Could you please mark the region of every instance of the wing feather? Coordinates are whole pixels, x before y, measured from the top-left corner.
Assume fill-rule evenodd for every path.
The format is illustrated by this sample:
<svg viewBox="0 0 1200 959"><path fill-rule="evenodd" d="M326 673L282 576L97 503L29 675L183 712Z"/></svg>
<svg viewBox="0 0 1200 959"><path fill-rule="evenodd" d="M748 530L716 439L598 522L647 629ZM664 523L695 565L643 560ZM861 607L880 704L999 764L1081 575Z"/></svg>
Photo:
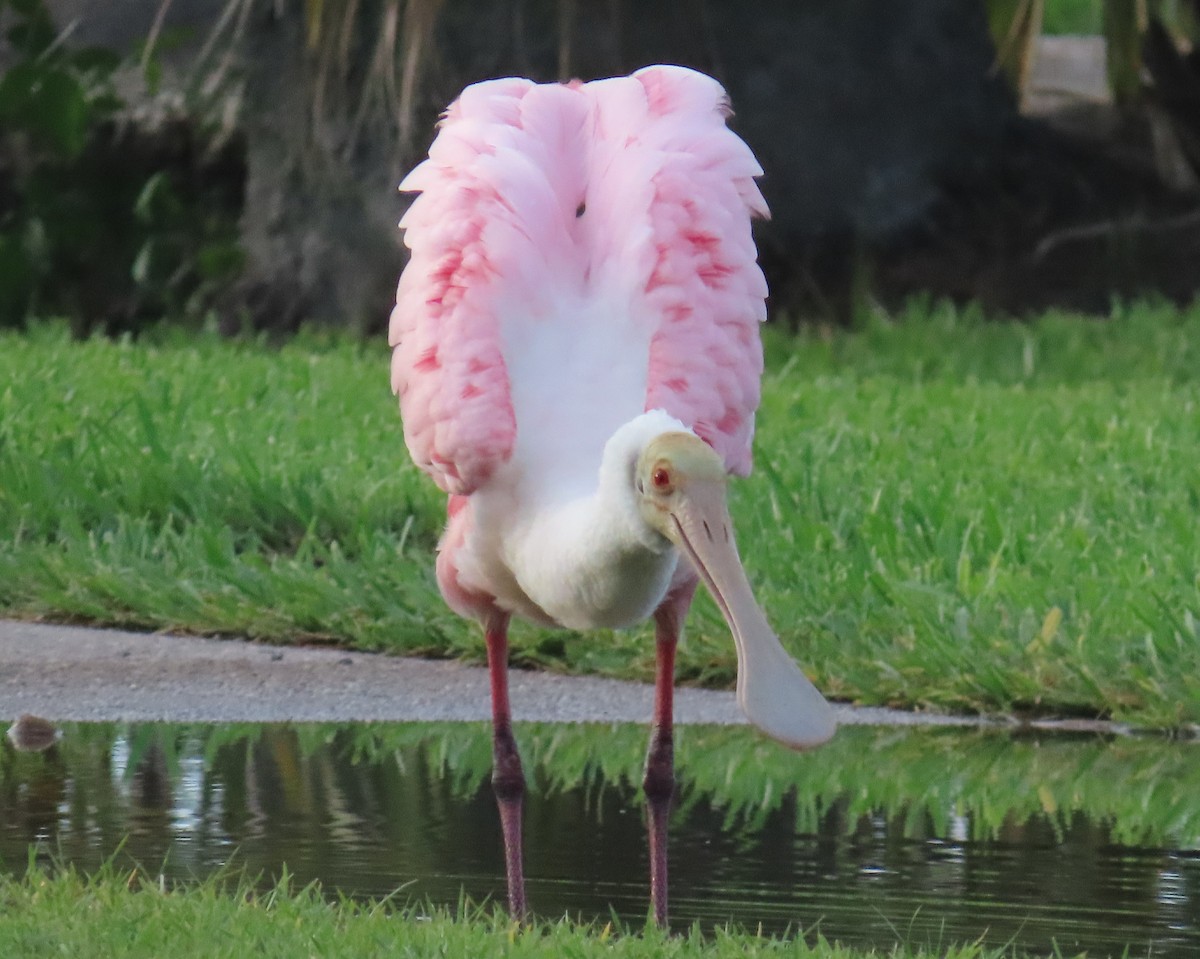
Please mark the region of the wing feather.
<svg viewBox="0 0 1200 959"><path fill-rule="evenodd" d="M393 347L392 388L399 395L406 441L415 462L448 493L468 494L484 482L511 453L516 427L494 309L497 272L491 256L498 242L491 236L503 205L489 165L519 114L520 100L533 86L530 81L502 80L470 87L448 110L427 159L406 176L400 189L421 192L400 222L411 257L401 277L389 326L389 342Z"/></svg>
<svg viewBox="0 0 1200 959"><path fill-rule="evenodd" d="M719 83L685 67L657 66L624 78L564 85L505 79L472 85L448 109L428 158L405 178L400 189L420 192L401 222L411 256L400 282L390 325L393 389L399 394L407 441L414 460L448 492L467 495L482 484L513 454L518 424L502 344L511 325L562 322L567 311L601 322L616 309L637 334L629 347L644 372L628 382L645 383L645 410L661 408L691 426L722 455L731 471L747 472L762 362L757 325L764 318L766 289L751 234L750 217L768 215L754 178L762 173L751 151L725 124L729 104ZM601 303L602 309L580 309L580 302Z"/></svg>
<svg viewBox="0 0 1200 959"><path fill-rule="evenodd" d="M653 238L648 272L639 299L657 324L650 346L646 409L661 408L689 425L722 456L731 472L749 473L755 412L759 403L762 356L758 325L765 317L766 288L751 232L751 218L768 216L767 208L754 180L763 172L746 144L725 125L729 104L722 86L707 76L679 67L657 66L633 74L645 91L648 112L640 138L658 152L648 216Z"/></svg>

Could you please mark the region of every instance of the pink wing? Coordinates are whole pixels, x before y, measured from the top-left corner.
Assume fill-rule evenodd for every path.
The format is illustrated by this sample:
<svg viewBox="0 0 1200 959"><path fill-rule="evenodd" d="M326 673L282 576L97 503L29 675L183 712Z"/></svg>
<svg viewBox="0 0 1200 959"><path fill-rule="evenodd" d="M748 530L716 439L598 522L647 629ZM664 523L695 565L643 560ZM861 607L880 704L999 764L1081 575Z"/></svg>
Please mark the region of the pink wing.
<svg viewBox="0 0 1200 959"><path fill-rule="evenodd" d="M724 457L730 470L747 473L762 363L757 325L765 316L766 289L750 233L750 215L768 213L753 179L762 172L747 146L725 126L727 100L717 81L685 68L658 66L627 77L582 84L540 85L513 78L469 86L447 112L429 156L400 186L421 193L401 222L412 257L402 276L390 325L393 388L400 396L406 439L414 460L449 493L469 494L511 456L517 427L501 345L504 306L532 316L554 312L542 287L554 287L570 276L581 290L599 282L649 328L645 409L661 408L689 424Z"/></svg>
<svg viewBox="0 0 1200 959"><path fill-rule="evenodd" d="M624 236L637 250L628 262L638 269L636 304L656 327L650 343L646 409L661 408L690 426L723 457L729 470L744 475L750 471L754 416L759 402L762 354L757 325L766 318L766 286L751 233L751 217L770 215L754 180L763 172L747 145L724 124L730 110L725 92L718 82L689 68L656 65L636 72L631 78L590 84L584 89L595 90L598 126L607 142L623 145L615 156L616 167L648 170L649 189L644 208L629 209L628 195L610 197L615 232L626 222Z"/></svg>
<svg viewBox="0 0 1200 959"><path fill-rule="evenodd" d="M447 492L465 494L475 490L510 453L516 429L493 303L497 277L490 267L484 233L499 201L481 168L494 150L493 138L512 120L522 96L534 85L528 80L506 80L470 88L448 110L429 156L401 183L401 190L423 191L400 222L411 257L401 277L389 327L389 343L393 346L392 389L399 395L406 440L413 459Z"/></svg>

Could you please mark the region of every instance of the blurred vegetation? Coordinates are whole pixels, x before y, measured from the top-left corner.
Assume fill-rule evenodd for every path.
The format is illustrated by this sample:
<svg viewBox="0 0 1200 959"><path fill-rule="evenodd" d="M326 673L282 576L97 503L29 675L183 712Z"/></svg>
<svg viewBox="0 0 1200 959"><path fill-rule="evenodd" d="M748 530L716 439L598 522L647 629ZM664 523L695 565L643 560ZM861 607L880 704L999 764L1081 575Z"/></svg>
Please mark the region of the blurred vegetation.
<svg viewBox="0 0 1200 959"><path fill-rule="evenodd" d="M1025 88L1033 61L1034 43L1044 28L1044 0L989 0L987 7L988 20L996 47L996 63L1017 90Z"/></svg>
<svg viewBox="0 0 1200 959"><path fill-rule="evenodd" d="M1147 92L1143 82L1143 51L1147 35L1156 21L1179 40L1190 46L1200 39L1200 4L1193 0L985 0L991 29L997 48L997 65L1020 91L1025 87L1037 38L1044 34L1099 34L1105 38L1108 81L1116 102L1129 105Z"/></svg>
<svg viewBox="0 0 1200 959"><path fill-rule="evenodd" d="M433 32L447 5L445 0L386 0L376 5L334 0L303 0L307 47L314 58L315 84L314 109L318 111L336 96L339 81L351 73L350 52L360 48L363 33L373 38L369 67L365 70L356 128L371 110L382 107L384 115L398 116L399 143L407 146L413 131L413 111L423 71L428 69ZM1100 34L1106 39L1109 81L1119 103L1135 99L1142 93L1142 45L1152 22L1160 22L1178 39L1190 44L1200 40L1200 4L1195 0L983 0L996 48L996 64L1020 91L1028 79L1036 41L1041 35ZM550 0L557 35L559 75L564 81L572 76L572 24L577 15L575 0ZM230 0L230 7L243 7L254 0Z"/></svg>
<svg viewBox="0 0 1200 959"><path fill-rule="evenodd" d="M0 0L0 22L6 37L6 68L0 76L0 326L22 326L30 314L74 316L77 334L99 325L111 332L137 327L151 318L198 316L236 273L242 261L236 233L240 196L229 196L225 178L206 176L206 171L230 162L229 154L206 156L194 123L171 117L152 128L130 122L128 103L118 94L115 82L122 60L109 50L71 45L53 22L41 0ZM153 62L146 61L148 78L156 76Z"/></svg>
<svg viewBox="0 0 1200 959"><path fill-rule="evenodd" d="M254 245L238 232L246 178L244 151L234 138L214 147L203 112L220 103L214 94L237 71L235 54L269 5L262 0L229 0L206 32L189 79L188 112L153 121L132 118L131 95L119 94L117 80L141 73L151 95L162 76L155 51L169 44L168 31L160 32L170 0L159 0L159 16L137 59L140 64L73 43L52 21L42 0L0 0L0 61L6 65L0 77L0 326L21 326L28 316L72 316L76 332L135 330L164 316L195 321L217 304L225 314L243 308L231 292ZM436 44L439 28L463 19L466 5L434 0L282 0L271 7L273 16L303 19L293 46L304 45L303 84L314 146L326 167L341 169L371 149L408 160L425 132L435 90L440 105L448 77ZM1107 41L1109 78L1117 103L1135 108L1147 100L1159 104L1192 167L1200 172L1200 55L1188 47L1200 37L1200 0L983 0L996 47L996 65L1020 91L1029 76L1035 40L1047 33L1102 33ZM556 57L559 76L570 77L582 58L583 9L573 0L539 0L514 9L513 18L532 25ZM287 263L283 286L303 272ZM339 116L336 136L321 123Z"/></svg>

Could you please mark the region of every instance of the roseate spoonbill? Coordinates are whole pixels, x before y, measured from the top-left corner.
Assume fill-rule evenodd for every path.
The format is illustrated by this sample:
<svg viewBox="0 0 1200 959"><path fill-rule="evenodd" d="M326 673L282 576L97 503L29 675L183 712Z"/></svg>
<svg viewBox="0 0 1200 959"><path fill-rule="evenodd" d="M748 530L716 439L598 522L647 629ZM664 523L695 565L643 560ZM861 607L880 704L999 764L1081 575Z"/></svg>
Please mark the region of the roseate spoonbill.
<svg viewBox="0 0 1200 959"><path fill-rule="evenodd" d="M507 679L507 630L511 618L580 630L655 622L657 662L653 726L645 769L653 910L660 925L667 914L667 817L674 787L672 717L674 655L698 579L703 579L731 627L738 660L737 698L747 717L769 735L796 749L820 744L835 731L832 709L780 645L755 601L739 560L725 501L727 473L747 474L762 360L758 329L767 290L751 235L751 216L768 216L755 180L762 172L749 148L726 125L728 99L716 80L683 67L652 66L620 79L540 85L517 77L473 84L447 109L427 158L404 179L400 190L419 193L401 222L410 252L391 317L392 377L412 458L449 496L449 519L435 566L441 591L452 609L483 624L490 672L494 731L493 783L503 827L510 911L519 918L526 910L521 849L523 773L511 726Z"/></svg>

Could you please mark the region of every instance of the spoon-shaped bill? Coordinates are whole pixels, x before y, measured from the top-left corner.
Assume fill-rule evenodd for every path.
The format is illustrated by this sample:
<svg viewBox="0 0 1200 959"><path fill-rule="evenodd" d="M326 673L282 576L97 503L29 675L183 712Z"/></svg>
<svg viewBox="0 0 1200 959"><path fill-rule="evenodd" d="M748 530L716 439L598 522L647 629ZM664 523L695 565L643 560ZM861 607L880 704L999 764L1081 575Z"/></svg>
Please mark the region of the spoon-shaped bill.
<svg viewBox="0 0 1200 959"><path fill-rule="evenodd" d="M724 614L734 638L738 660L737 700L747 718L771 737L797 750L817 746L831 738L837 728L833 709L781 645L754 598L738 554L727 507L724 482L702 481L691 483L670 514L676 536L671 537L691 561Z"/></svg>

